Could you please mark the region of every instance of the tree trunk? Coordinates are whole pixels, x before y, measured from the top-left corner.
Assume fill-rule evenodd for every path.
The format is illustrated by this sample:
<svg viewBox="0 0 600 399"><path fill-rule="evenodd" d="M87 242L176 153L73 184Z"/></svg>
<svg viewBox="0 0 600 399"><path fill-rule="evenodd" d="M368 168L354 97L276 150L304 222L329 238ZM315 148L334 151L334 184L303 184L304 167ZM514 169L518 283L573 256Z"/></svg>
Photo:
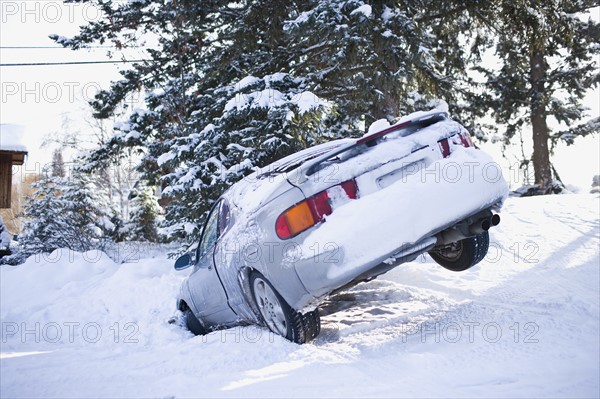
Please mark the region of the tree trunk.
<svg viewBox="0 0 600 399"><path fill-rule="evenodd" d="M382 90L383 93L381 101L374 104L371 111L372 121L366 120L366 129L368 129L371 123L377 120L382 119L387 119L390 123L395 118L399 116L398 114L399 110L399 103L397 98L394 93L393 93L388 90Z"/></svg>
<svg viewBox="0 0 600 399"><path fill-rule="evenodd" d="M531 48L530 59L530 74L532 90L531 97L531 122L533 134L533 157L532 159L534 168L535 184L539 185L540 191L546 192L550 189L552 182L551 167L549 157L548 141L549 137L546 119L545 80L546 75L543 45L533 43Z"/></svg>

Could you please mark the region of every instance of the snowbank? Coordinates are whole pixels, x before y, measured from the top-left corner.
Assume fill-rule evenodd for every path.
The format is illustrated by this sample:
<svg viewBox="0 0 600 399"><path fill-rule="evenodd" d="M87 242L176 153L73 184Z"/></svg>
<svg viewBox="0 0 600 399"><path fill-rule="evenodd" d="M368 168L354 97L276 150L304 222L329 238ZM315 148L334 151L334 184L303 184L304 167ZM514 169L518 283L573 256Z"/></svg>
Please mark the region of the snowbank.
<svg viewBox="0 0 600 399"><path fill-rule="evenodd" d="M146 259L142 262L131 256L127 259L134 263L116 264L105 253L98 251L79 253L64 249L59 249L50 254L42 254L30 257L22 266L0 266L0 319L4 322L17 323L19 328L40 326L40 336L47 334L58 343L87 343L87 336L94 337L97 325L101 325L101 343L112 343L108 328L116 324L123 325L133 323L140 328L144 327L144 332L139 334L138 338L145 341L149 326L162 324L173 312L176 295L183 277L172 270L172 262L165 259ZM3 344L3 351L10 348L12 339ZM69 323L79 323L72 330L69 335ZM3 335L7 327L3 324ZM56 333L56 325L61 326ZM86 325L90 330L83 330ZM8 332L14 325L10 324ZM46 325L49 331L43 330Z"/></svg>
<svg viewBox="0 0 600 399"><path fill-rule="evenodd" d="M174 314L174 299L185 274L172 271L172 261L164 259L141 259L136 263L118 265L95 251L81 254L58 251L16 267L0 266L1 377L0 397L363 397L599 397L599 340L599 197L587 194L507 199L502 216L502 223L492 231L491 251L481 264L464 273L452 273L436 265L427 257L401 266L378 279L333 297L322 309L322 334L314 343L298 346L257 327L241 327L197 337L165 321Z"/></svg>

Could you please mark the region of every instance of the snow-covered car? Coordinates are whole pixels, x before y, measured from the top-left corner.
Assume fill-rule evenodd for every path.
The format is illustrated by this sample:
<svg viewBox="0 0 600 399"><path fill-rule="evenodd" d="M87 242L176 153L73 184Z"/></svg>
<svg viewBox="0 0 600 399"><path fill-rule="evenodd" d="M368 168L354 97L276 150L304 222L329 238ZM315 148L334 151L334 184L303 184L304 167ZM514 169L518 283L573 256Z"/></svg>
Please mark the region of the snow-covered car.
<svg viewBox="0 0 600 399"><path fill-rule="evenodd" d="M475 148L466 129L442 112L422 112L410 115L394 125L356 139L338 140L303 150L250 175L227 190L215 204L207 219L196 252L181 256L174 264L177 271L192 266L193 270L182 285L177 304L185 324L194 334L201 334L238 325L260 324L296 343L308 342L320 332L319 305L331 294L376 277L427 252L441 266L454 271L466 270L481 261L487 253L489 242L488 230L501 221L497 213L508 193L508 187L496 163L485 153Z"/></svg>

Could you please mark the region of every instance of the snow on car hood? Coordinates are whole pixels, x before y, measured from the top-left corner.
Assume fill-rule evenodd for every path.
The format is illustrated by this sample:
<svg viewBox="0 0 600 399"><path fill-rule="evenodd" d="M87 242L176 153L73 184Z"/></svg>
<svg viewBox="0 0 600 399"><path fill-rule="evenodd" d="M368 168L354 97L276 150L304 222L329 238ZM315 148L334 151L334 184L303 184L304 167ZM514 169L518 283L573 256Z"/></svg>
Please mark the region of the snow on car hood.
<svg viewBox="0 0 600 399"><path fill-rule="evenodd" d="M390 254L402 246L416 243L429 233L506 198L508 194L508 186L501 174L500 167L485 153L477 149L457 147L450 156L434 163L422 171L397 182L387 188L346 204L327 217L325 222L306 237L301 246L300 253L307 258L314 254L314 248L323 248L332 243L343 252L343 261L330 272L332 278L372 260L374 256Z"/></svg>

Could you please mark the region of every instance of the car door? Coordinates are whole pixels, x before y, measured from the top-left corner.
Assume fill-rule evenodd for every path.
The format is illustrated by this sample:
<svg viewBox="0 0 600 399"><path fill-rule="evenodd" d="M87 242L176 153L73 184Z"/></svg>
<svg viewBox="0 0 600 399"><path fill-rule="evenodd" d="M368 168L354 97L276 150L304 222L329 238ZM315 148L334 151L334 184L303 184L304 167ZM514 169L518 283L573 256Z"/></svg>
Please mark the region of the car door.
<svg viewBox="0 0 600 399"><path fill-rule="evenodd" d="M195 270L189 277L188 285L197 315L204 323L207 327L231 324L236 320L236 315L231 309L228 303L228 299L214 262L215 258L215 249L222 230L220 220L223 201L219 201L212 209L206 222L203 231L201 239L196 251L196 259Z"/></svg>

